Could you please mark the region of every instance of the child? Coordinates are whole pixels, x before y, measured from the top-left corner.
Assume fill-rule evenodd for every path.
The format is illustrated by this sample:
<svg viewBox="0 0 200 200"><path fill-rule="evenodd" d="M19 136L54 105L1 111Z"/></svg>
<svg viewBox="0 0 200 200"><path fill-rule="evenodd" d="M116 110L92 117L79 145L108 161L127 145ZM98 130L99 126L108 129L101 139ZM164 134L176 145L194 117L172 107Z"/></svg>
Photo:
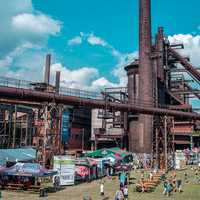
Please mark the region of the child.
<svg viewBox="0 0 200 200"><path fill-rule="evenodd" d="M179 178L176 182L176 187L179 193L182 191L182 182Z"/></svg>
<svg viewBox="0 0 200 200"><path fill-rule="evenodd" d="M173 190L173 186L171 182L169 180L167 183L167 196L169 197L171 193Z"/></svg>
<svg viewBox="0 0 200 200"><path fill-rule="evenodd" d="M165 196L167 193L167 183L168 182L164 181L163 188L164 188L163 193Z"/></svg>
<svg viewBox="0 0 200 200"><path fill-rule="evenodd" d="M150 172L149 177L150 181L154 180L153 179L153 174L154 173Z"/></svg>
<svg viewBox="0 0 200 200"><path fill-rule="evenodd" d="M124 195L124 199L127 200L128 200L128 187L126 185L123 190Z"/></svg>
<svg viewBox="0 0 200 200"><path fill-rule="evenodd" d="M104 183L102 182L100 186L100 192L101 196L104 196Z"/></svg>

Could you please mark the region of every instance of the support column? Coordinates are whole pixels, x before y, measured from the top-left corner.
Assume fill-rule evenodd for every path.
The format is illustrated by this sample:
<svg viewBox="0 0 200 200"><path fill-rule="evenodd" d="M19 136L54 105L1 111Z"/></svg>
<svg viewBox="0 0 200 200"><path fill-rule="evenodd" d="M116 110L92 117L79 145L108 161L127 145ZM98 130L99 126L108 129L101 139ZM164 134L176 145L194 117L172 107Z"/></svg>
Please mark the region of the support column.
<svg viewBox="0 0 200 200"><path fill-rule="evenodd" d="M25 135L25 140L24 138L25 142L25 146L27 146L28 142L28 137L29 123L29 116L27 113L26 120L26 128L25 132L26 130Z"/></svg>
<svg viewBox="0 0 200 200"><path fill-rule="evenodd" d="M46 160L46 149L47 137L48 123L48 105L45 106L44 121L44 129L43 144L43 165L45 168Z"/></svg>
<svg viewBox="0 0 200 200"><path fill-rule="evenodd" d="M167 135L167 118L165 115L164 120L164 149L165 153L164 151L165 155L165 169L167 172L168 168L168 150L167 137L168 133Z"/></svg>
<svg viewBox="0 0 200 200"><path fill-rule="evenodd" d="M13 131L12 144L12 148L15 148L16 142L16 127L17 113L17 107L15 104L14 118L14 122Z"/></svg>

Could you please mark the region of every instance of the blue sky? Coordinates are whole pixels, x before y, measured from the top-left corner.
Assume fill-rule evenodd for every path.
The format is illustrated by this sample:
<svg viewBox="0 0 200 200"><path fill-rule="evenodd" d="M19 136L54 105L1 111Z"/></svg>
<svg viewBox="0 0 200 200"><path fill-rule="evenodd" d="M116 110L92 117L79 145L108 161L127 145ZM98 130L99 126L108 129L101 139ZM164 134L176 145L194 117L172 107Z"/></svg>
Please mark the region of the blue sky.
<svg viewBox="0 0 200 200"><path fill-rule="evenodd" d="M126 75L123 69L124 65L134 59L137 55L138 43L138 0L37 0L0 0L0 14L1 22L0 29L1 33L0 42L0 73L4 75L29 80L42 80L45 53L52 53L52 80L53 82L56 69L61 71L61 76L62 84L68 87L72 87L97 90L95 89L100 88L114 86L126 86ZM164 26L166 35L170 37L170 42L182 42L186 45L183 53L189 55L192 61L195 65L199 65L200 61L200 14L199 10L200 4L199 0L180 0L152 0L152 28L153 38L158 26Z"/></svg>
<svg viewBox="0 0 200 200"><path fill-rule="evenodd" d="M111 72L112 67L116 65L116 59L111 55L105 49L87 45L86 43L79 46L68 47L65 42L81 32L88 33L92 32L97 36L102 38L110 44L116 49L122 53L130 53L138 49L138 0L83 0L85 1L77 0L59 0L59 3L55 3L55 1L51 0L48 1L34 0L33 3L36 9L41 11L61 21L63 24L62 32L60 37L52 37L49 41L49 47L55 49L60 56L59 59L71 68L74 68L84 66L96 66L100 71L101 75L106 77L114 81L117 81L115 76L114 78ZM162 0L152 0L152 15L153 34L156 31L158 26L164 26L167 35L172 35L180 33L185 34L199 32L197 28L199 25L199 10L198 6L192 6L195 4L200 4L199 0L192 0L189 5L186 0L168 0L167 3Z"/></svg>

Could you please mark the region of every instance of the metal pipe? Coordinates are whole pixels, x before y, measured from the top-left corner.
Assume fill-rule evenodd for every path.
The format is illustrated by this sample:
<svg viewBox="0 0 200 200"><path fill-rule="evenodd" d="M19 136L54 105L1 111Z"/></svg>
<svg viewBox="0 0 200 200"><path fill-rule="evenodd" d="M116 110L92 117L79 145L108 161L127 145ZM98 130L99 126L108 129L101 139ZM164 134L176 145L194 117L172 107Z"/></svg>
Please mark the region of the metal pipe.
<svg viewBox="0 0 200 200"><path fill-rule="evenodd" d="M15 148L16 142L16 127L17 113L17 106L15 105L14 119L14 123L13 132L12 144L12 148Z"/></svg>
<svg viewBox="0 0 200 200"><path fill-rule="evenodd" d="M51 58L51 54L47 54L46 57L45 70L44 77L44 81L48 86L49 84L50 76L50 72Z"/></svg>
<svg viewBox="0 0 200 200"><path fill-rule="evenodd" d="M60 71L56 71L56 79L55 84L56 92L59 93L60 83Z"/></svg>
<svg viewBox="0 0 200 200"><path fill-rule="evenodd" d="M165 160L165 169L167 172L168 168L168 150L167 135L167 116L165 116L164 119L164 146Z"/></svg>
<svg viewBox="0 0 200 200"><path fill-rule="evenodd" d="M97 108L101 109L105 108L105 101L103 100L86 99L78 97L61 95L55 93L45 92L36 91L27 89L23 89L7 87L0 87L0 97L5 97L9 99L14 99L19 101L40 102L53 102L59 104L69 105L80 106L85 106L91 108ZM123 111L139 113L150 115L158 115L162 116L164 115L173 116L179 118L197 119L200 120L200 115L196 113L178 111L160 108L155 108L151 106L140 106L132 104L121 103L107 102L107 105L106 105L108 109L113 109L119 111Z"/></svg>

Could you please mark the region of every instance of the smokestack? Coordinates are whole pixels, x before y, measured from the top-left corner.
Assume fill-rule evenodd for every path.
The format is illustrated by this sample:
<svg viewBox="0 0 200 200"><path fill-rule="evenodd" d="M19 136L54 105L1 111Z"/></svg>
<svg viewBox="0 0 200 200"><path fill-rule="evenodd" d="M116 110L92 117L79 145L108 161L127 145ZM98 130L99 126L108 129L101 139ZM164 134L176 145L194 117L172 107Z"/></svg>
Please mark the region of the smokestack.
<svg viewBox="0 0 200 200"><path fill-rule="evenodd" d="M44 81L48 86L49 84L50 76L50 72L51 58L51 54L47 54L46 57L45 70L44 77Z"/></svg>
<svg viewBox="0 0 200 200"><path fill-rule="evenodd" d="M56 71L56 80L55 84L56 92L59 93L60 83L60 71Z"/></svg>
<svg viewBox="0 0 200 200"><path fill-rule="evenodd" d="M151 50L152 46L151 39L151 0L140 0L140 6L139 11L140 9L139 24L139 78L139 98L140 100L145 102L149 105L153 105L153 69L151 57ZM152 116L151 116L140 114L139 117L137 128L136 139L135 149L134 150L139 153L146 153L150 154L152 150L152 135L153 127L152 120L153 120Z"/></svg>

